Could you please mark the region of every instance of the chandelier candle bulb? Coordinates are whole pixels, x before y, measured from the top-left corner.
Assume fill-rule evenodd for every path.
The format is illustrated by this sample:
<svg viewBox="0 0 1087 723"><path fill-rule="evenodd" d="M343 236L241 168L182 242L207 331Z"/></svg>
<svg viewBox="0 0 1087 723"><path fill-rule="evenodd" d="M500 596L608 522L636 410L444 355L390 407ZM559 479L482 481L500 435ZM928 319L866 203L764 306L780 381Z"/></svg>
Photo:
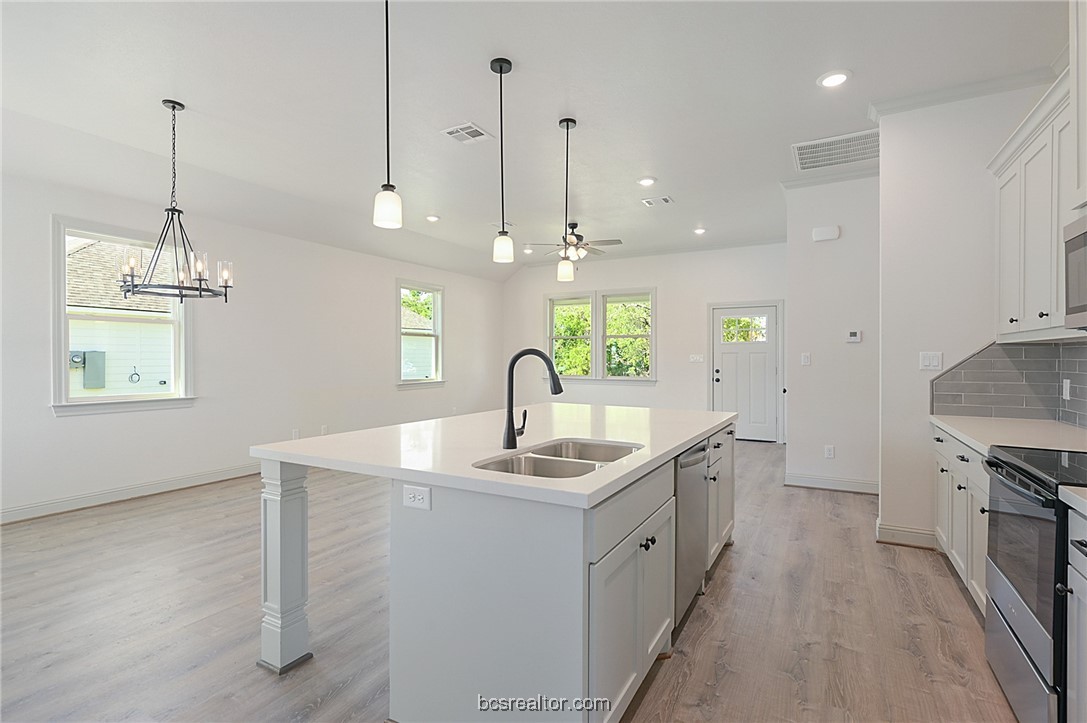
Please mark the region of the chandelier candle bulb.
<svg viewBox="0 0 1087 723"><path fill-rule="evenodd" d="M233 265L231 261L220 261L218 264L218 270L219 286L223 288L232 288L234 283Z"/></svg>

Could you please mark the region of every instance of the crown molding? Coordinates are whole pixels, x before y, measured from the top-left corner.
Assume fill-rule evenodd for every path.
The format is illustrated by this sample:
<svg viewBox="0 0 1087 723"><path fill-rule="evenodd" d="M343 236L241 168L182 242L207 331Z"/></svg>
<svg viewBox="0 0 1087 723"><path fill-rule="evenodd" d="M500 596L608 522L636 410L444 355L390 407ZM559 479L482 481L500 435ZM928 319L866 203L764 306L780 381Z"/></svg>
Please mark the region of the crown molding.
<svg viewBox="0 0 1087 723"><path fill-rule="evenodd" d="M785 180L780 182L781 187L786 191L795 189L879 176L878 160L873 162L867 161L862 161L863 166L852 167L816 175Z"/></svg>
<svg viewBox="0 0 1087 723"><path fill-rule="evenodd" d="M1053 60L1050 65L1055 77L1060 76L1069 67L1070 59L1070 44L1066 42L1062 49Z"/></svg>
<svg viewBox="0 0 1087 723"><path fill-rule="evenodd" d="M1052 84L1058 75L1050 65L1025 72L988 80L965 84L904 97L874 102L869 105L868 118L873 122L877 122L884 116L967 99L1039 85ZM1061 60L1059 55L1054 61L1056 65Z"/></svg>
<svg viewBox="0 0 1087 723"><path fill-rule="evenodd" d="M1023 151L1069 103L1070 91L1069 73L1067 68L1031 110L991 160L987 167L994 175L1001 176L1009 165L1018 158Z"/></svg>

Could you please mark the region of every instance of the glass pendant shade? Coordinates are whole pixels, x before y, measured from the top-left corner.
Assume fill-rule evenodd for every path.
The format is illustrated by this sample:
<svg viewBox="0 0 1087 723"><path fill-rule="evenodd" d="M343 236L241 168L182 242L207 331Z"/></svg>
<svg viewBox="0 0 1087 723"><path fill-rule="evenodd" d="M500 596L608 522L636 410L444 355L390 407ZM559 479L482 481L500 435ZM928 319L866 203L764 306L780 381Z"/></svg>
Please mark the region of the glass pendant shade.
<svg viewBox="0 0 1087 723"><path fill-rule="evenodd" d="M514 246L512 237L505 231L500 231L493 241L493 247L492 260L496 263L512 263L514 260Z"/></svg>
<svg viewBox="0 0 1087 723"><path fill-rule="evenodd" d="M382 184L382 189L375 197L373 222L375 226L388 229L398 229L402 227L402 204L400 196L395 191L395 186L388 184Z"/></svg>
<svg viewBox="0 0 1087 723"><path fill-rule="evenodd" d="M566 282L573 281L574 277L574 267L572 261L565 259L558 263L557 272L557 281L562 282Z"/></svg>

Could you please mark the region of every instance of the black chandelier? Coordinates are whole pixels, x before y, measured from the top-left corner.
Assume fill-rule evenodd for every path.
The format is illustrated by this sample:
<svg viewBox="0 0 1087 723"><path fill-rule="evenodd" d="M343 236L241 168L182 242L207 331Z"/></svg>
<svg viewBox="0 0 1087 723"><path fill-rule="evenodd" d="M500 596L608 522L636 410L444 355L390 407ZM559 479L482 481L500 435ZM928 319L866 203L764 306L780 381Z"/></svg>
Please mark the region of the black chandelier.
<svg viewBox="0 0 1087 723"><path fill-rule="evenodd" d="M147 268L140 273L140 257L135 254L126 254L121 263L119 285L125 299L132 295L145 295L178 298L181 303L187 298L222 297L226 303L229 289L234 285L233 263L229 261L218 261L218 288L212 287L209 280L209 265L206 253L199 254L193 249L182 222L183 211L177 207L176 196L176 113L185 109L185 105L175 100L165 99L161 103L171 111L172 136L171 157L172 173L170 206L165 209L166 219ZM154 278L157 267L168 242L172 243L172 251L176 273L175 283L157 283Z"/></svg>

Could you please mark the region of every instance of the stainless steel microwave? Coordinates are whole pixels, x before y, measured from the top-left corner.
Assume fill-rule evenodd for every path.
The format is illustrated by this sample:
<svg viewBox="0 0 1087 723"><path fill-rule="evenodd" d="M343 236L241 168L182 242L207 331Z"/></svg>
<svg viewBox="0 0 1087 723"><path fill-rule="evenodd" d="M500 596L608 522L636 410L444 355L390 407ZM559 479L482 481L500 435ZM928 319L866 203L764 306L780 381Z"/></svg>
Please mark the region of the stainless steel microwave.
<svg viewBox="0 0 1087 723"><path fill-rule="evenodd" d="M1066 295L1065 312L1065 327L1069 329L1080 329L1087 330L1087 215L1064 228L1065 251Z"/></svg>

